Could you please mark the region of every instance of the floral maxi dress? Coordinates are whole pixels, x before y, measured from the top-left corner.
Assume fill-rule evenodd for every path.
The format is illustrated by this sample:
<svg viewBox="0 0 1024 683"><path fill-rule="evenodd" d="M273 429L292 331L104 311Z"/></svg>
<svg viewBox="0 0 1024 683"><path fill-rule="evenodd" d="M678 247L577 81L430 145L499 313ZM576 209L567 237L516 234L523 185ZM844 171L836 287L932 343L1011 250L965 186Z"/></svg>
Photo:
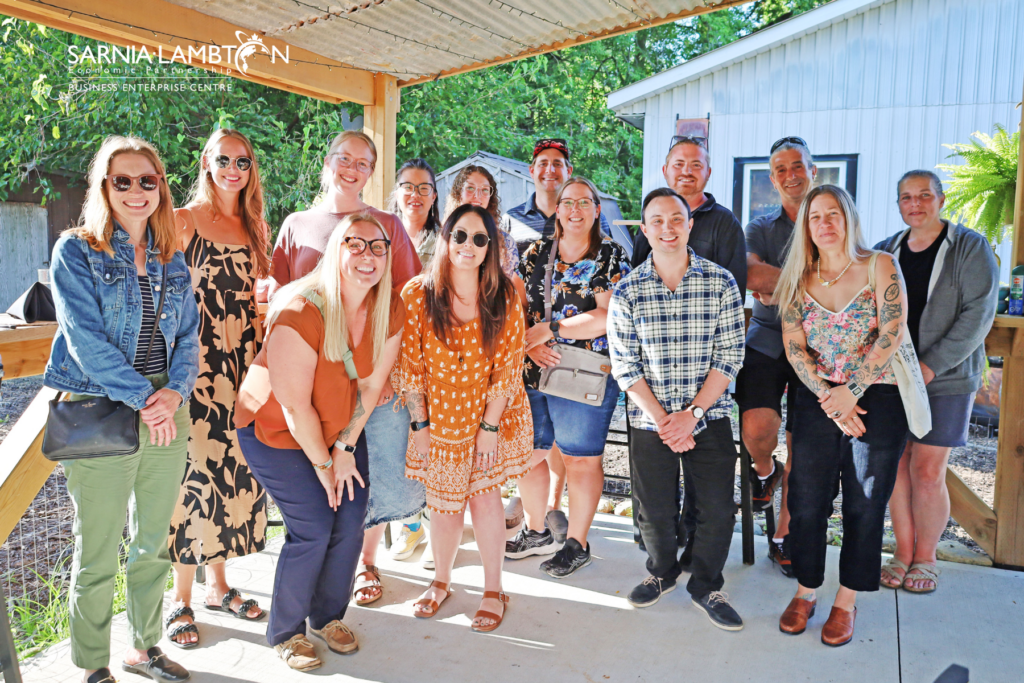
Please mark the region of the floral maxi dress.
<svg viewBox="0 0 1024 683"><path fill-rule="evenodd" d="M455 328L450 339L439 341L426 314L422 277L416 277L407 284L402 295L407 310L400 357L391 378L396 391L425 395L430 425L429 465L417 452L411 430L407 452L406 477L424 482L426 489L426 504L433 511L449 514L461 512L469 498L497 489L508 480L525 474L533 449L533 429L531 412L521 373L525 349L525 338L522 306L515 294L508 298L505 323L491 358L484 351L479 321L475 319ZM499 424L496 464L489 473L475 468L475 439L487 402L507 396L508 402Z"/></svg>
<svg viewBox="0 0 1024 683"><path fill-rule="evenodd" d="M200 346L199 373L191 400L191 426L185 475L170 528L169 549L172 562L187 564L209 564L260 551L264 546L267 521L267 496L250 471L238 443L233 425L235 399L249 366L257 354L261 341L256 312L254 266L249 246L220 244L204 239L196 232L185 251L200 314L199 339Z"/></svg>

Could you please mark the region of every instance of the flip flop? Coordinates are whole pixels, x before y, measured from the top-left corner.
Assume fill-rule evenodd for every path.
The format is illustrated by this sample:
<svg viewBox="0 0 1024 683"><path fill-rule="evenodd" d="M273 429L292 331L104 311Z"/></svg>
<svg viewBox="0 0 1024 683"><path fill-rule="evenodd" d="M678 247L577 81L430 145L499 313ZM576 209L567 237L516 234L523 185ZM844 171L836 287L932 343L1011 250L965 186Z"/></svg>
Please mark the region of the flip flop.
<svg viewBox="0 0 1024 683"><path fill-rule="evenodd" d="M220 606L205 604L206 610L221 612L227 612L239 619L250 621L260 621L266 616L267 611L261 608L258 616L249 618L248 613L252 608L259 608L257 601L253 599L244 600L236 611L230 608L231 603L235 597L241 597L241 593L236 588L231 588L224 595Z"/></svg>
<svg viewBox="0 0 1024 683"><path fill-rule="evenodd" d="M894 557L887 560L881 567L881 571L886 577L898 580L898 582L894 585L886 582L880 578L880 586L894 590L898 589L903 585L903 581L906 575L909 571L909 567ZM898 576L895 572L896 568L902 569L904 573L904 577Z"/></svg>

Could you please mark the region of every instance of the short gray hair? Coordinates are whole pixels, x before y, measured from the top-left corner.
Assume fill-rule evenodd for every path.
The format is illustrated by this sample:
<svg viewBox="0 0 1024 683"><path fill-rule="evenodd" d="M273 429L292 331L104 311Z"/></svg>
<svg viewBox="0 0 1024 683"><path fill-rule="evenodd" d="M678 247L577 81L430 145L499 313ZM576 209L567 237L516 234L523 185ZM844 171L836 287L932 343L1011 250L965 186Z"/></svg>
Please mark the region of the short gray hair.
<svg viewBox="0 0 1024 683"><path fill-rule="evenodd" d="M941 197L945 197L943 186L940 178L933 171L922 169L907 171L902 175L897 184L897 192L898 198L900 193L902 185L906 180L914 178L922 178L928 180L933 191Z"/></svg>
<svg viewBox="0 0 1024 683"><path fill-rule="evenodd" d="M769 170L771 173L771 161L778 153L789 150L797 150L802 154L805 165L809 168L814 165L813 157L808 147L794 142L789 142L787 141L779 146L775 151L771 153L769 161Z"/></svg>

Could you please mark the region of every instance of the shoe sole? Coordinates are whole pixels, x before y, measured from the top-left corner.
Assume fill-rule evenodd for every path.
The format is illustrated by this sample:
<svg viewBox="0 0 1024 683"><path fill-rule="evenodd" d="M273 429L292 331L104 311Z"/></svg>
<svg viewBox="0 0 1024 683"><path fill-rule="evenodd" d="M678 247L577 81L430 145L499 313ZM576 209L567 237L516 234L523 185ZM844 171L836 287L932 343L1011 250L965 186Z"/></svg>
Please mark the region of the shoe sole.
<svg viewBox="0 0 1024 683"><path fill-rule="evenodd" d="M508 559L523 559L527 557L534 556L550 555L557 552L556 544L553 542L543 546L533 547L523 551L512 553L506 551L504 556Z"/></svg>
<svg viewBox="0 0 1024 683"><path fill-rule="evenodd" d="M359 648L358 641L353 642L350 648L345 650L339 650L334 648L321 633L314 629L310 628L310 632L317 637L326 643L330 651L340 654L346 655L355 653Z"/></svg>
<svg viewBox="0 0 1024 683"><path fill-rule="evenodd" d="M392 554L392 559L399 561L405 560L412 556L418 546L426 541L426 534L420 537L420 538L415 545L408 549L399 553Z"/></svg>
<svg viewBox="0 0 1024 683"><path fill-rule="evenodd" d="M821 641L824 645L835 648L844 646L844 645L848 644L853 640L852 635L850 638L840 643L829 643L822 639Z"/></svg>
<svg viewBox="0 0 1024 683"><path fill-rule="evenodd" d="M715 626L723 630L732 631L739 631L743 629L743 624L736 626L732 626L723 624L714 619L709 611L703 607L700 603L695 600L690 600L694 607L704 613Z"/></svg>
<svg viewBox="0 0 1024 683"><path fill-rule="evenodd" d="M571 571L561 575L556 574L549 570L542 567L541 570L550 577L557 579L563 579L572 575L581 569L592 563L592 557L588 557L585 562L584 562Z"/></svg>
<svg viewBox="0 0 1024 683"><path fill-rule="evenodd" d="M424 569L433 570L435 569L435 564L432 560L428 562L426 561L422 562L421 564Z"/></svg>
<svg viewBox="0 0 1024 683"><path fill-rule="evenodd" d="M657 603L663 595L674 590L678 584L674 584L671 586L666 588L662 588L661 593L652 601L645 603L639 603L634 601L627 597L627 601L634 607L643 608L651 606Z"/></svg>

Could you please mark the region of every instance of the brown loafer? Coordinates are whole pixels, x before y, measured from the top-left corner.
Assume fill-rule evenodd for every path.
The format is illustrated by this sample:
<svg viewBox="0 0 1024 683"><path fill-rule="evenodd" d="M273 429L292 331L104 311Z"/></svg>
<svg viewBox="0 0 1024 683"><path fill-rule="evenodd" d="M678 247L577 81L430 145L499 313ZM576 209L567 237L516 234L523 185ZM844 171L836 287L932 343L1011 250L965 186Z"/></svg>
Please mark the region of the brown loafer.
<svg viewBox="0 0 1024 683"><path fill-rule="evenodd" d="M307 671L319 668L322 664L311 643L305 636L300 634L274 646L275 650L284 662L292 669L298 671Z"/></svg>
<svg viewBox="0 0 1024 683"><path fill-rule="evenodd" d="M349 654L358 650L359 646L355 634L340 620L333 620L319 630L310 628L312 633L326 642L330 650L340 654Z"/></svg>
<svg viewBox="0 0 1024 683"><path fill-rule="evenodd" d="M816 599L811 600L795 597L791 601L786 609L780 618L779 627L782 632L793 635L801 634L805 631L809 618L814 616L816 604Z"/></svg>
<svg viewBox="0 0 1024 683"><path fill-rule="evenodd" d="M833 606L829 617L822 629L821 640L823 644L834 647L842 646L850 642L853 638L856 613L856 607L852 612Z"/></svg>

